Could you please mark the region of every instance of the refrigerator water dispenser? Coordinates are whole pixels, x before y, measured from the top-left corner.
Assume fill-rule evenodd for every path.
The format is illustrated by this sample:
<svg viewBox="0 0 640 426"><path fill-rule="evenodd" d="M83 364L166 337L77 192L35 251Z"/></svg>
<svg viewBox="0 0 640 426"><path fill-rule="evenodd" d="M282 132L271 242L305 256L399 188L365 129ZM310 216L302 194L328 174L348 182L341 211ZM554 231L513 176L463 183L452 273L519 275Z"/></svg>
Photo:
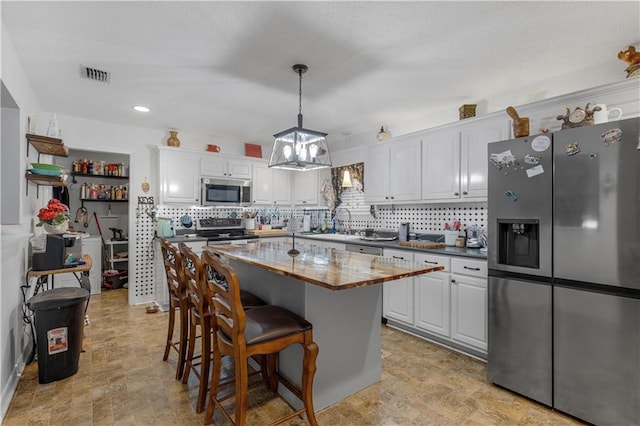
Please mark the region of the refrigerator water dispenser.
<svg viewBox="0 0 640 426"><path fill-rule="evenodd" d="M539 221L532 219L520 219L512 220L498 219L498 263L505 265L532 268L539 268Z"/></svg>

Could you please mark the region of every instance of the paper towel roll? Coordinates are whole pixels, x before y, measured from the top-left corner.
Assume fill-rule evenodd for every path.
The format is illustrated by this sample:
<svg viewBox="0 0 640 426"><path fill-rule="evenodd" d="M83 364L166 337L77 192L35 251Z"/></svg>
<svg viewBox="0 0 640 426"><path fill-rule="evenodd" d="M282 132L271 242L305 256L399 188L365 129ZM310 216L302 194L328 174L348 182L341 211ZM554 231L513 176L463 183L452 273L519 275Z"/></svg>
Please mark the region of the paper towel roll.
<svg viewBox="0 0 640 426"><path fill-rule="evenodd" d="M310 229L311 220L311 216L309 215L304 215L303 222L303 232L310 232L311 228Z"/></svg>

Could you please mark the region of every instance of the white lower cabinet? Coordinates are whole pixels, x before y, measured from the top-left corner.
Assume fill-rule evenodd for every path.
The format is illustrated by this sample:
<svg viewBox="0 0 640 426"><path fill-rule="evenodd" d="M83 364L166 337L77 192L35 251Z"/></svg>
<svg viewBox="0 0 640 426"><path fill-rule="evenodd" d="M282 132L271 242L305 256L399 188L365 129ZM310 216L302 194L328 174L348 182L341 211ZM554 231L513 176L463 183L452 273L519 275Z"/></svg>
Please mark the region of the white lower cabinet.
<svg viewBox="0 0 640 426"><path fill-rule="evenodd" d="M488 319L487 298L487 275L486 262L464 259L452 259L451 287L452 291L451 299L452 327L451 336L453 340L478 348L485 352L487 351L487 323Z"/></svg>
<svg viewBox="0 0 640 426"><path fill-rule="evenodd" d="M412 277L383 283L383 316L388 319L393 319L407 324L412 325L414 316L413 311L413 298L414 300L413 290L414 286ZM383 257L400 259L412 262L414 257L412 252L401 250L388 249L384 248Z"/></svg>
<svg viewBox="0 0 640 426"><path fill-rule="evenodd" d="M450 268L450 259L446 256L440 256L423 253L415 253L415 261L418 263L425 263L431 265L436 265L440 264L445 266L445 270L441 272L434 272L414 277L414 309L415 313L414 322L415 327L424 331L437 334L444 337L450 337L450 301L451 297L450 290L451 283Z"/></svg>
<svg viewBox="0 0 640 426"><path fill-rule="evenodd" d="M385 256L403 257L414 262L433 265L440 264L444 266L444 270L395 281L383 284L383 317L403 325L405 330L410 331L414 330L425 336L433 335L440 341L448 341L458 347L472 349L477 353L487 354L487 262L483 260L437 255L427 253L384 249Z"/></svg>

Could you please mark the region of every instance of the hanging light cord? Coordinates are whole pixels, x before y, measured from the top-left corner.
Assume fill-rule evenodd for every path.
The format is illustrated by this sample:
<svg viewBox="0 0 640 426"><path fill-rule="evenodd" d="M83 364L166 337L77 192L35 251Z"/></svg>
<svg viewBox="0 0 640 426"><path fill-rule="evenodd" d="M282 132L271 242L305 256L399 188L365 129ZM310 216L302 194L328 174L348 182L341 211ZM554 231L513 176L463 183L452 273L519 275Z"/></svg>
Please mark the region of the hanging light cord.
<svg viewBox="0 0 640 426"><path fill-rule="evenodd" d="M302 112L302 102L301 104L302 96L302 69L300 69L298 70L299 76L299 113L301 116Z"/></svg>

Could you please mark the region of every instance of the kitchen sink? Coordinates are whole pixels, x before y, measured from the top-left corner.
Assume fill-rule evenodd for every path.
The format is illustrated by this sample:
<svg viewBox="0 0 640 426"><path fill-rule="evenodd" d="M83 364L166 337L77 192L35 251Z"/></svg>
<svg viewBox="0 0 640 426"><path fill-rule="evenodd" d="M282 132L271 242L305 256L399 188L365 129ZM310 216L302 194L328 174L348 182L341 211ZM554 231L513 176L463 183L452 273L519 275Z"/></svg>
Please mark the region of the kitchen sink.
<svg viewBox="0 0 640 426"><path fill-rule="evenodd" d="M339 241L348 241L357 240L361 237L357 235L341 234L305 234L304 237L307 238L313 238L330 240Z"/></svg>

